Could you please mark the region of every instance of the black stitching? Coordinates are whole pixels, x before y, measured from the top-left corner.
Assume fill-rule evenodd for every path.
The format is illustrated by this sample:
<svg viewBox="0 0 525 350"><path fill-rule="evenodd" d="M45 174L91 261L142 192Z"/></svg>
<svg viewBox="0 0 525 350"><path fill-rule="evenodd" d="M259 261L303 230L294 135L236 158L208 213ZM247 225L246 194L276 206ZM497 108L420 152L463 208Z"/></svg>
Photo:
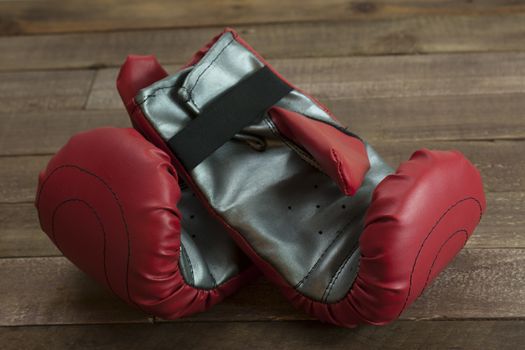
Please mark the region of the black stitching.
<svg viewBox="0 0 525 350"><path fill-rule="evenodd" d="M126 267L126 287L129 300L136 306L143 311L149 313L144 309L131 298L129 291L129 263L131 254L130 237L127 223L122 206L118 197L112 189L102 178L86 169L75 165L66 164L57 167L51 171L43 181L37 194L36 203L37 210L39 208L39 204L42 192L45 186L54 173L63 168L73 168L96 178L111 192L120 210L122 220L124 224L128 242L128 253ZM189 284L192 288L209 292L212 288L217 288L224 284L229 282L231 278L218 285L210 270L210 276L214 283L214 287L209 289L201 288ZM40 210L38 210L39 221L41 221ZM111 291L116 294L109 284ZM181 220L180 215L175 215Z"/></svg>
<svg viewBox="0 0 525 350"><path fill-rule="evenodd" d="M129 263L131 252L129 234L127 223L124 216L123 209L117 195L112 189L102 178L95 174L81 167L74 165L68 164L64 164L52 170L42 183L40 190L38 194L37 205L37 209L39 206L39 202L41 194L48 180L59 170L66 168L73 168L88 175L95 177L98 180L111 192L120 210L121 216L125 226L125 230L127 235L128 247L128 251L126 267L126 288L128 297L131 302L138 306L132 299L130 295L129 288L129 282L128 278L129 270Z"/></svg>
<svg viewBox="0 0 525 350"><path fill-rule="evenodd" d="M453 233L442 243L435 256L428 273L427 276L425 283L419 295L420 296L422 295L424 291L428 284L430 276L434 267L435 263L441 252L441 251L448 241L457 234L460 233L464 233L465 237L465 239L463 243L463 247L465 245L468 239L468 233L466 229L461 229L457 230Z"/></svg>
<svg viewBox="0 0 525 350"><path fill-rule="evenodd" d="M298 289L310 276L317 268L320 264L329 250L342 235L346 229L347 228L348 228L353 221L354 220L352 220L347 223L338 231L337 230L337 234L327 247L325 249L321 255L313 266L308 272L293 288Z"/></svg>
<svg viewBox="0 0 525 350"><path fill-rule="evenodd" d="M58 211L62 206L71 202L79 202L87 206L92 212L95 216L98 223L103 234L103 263L104 271L106 282L110 290L116 295L117 294L111 285L107 271L106 252L106 245L107 239L105 230L102 221L98 212L91 204L84 200L79 198L70 198L59 203L54 209L52 214L51 227L51 232L53 239L59 250L63 253L55 234L55 216Z"/></svg>
<svg viewBox="0 0 525 350"><path fill-rule="evenodd" d="M321 299L325 304L330 294L333 287L340 276L341 273L348 262L349 262L356 251L359 245L355 245L352 249L339 268L336 273L332 278L330 282L325 289L325 290Z"/></svg>
<svg viewBox="0 0 525 350"><path fill-rule="evenodd" d="M123 208L117 195L113 190L102 178L86 169L76 165L68 164L64 164L52 170L44 180L42 184L38 193L37 200L37 209L39 206L39 202L41 194L45 186L50 178L59 170L66 168L72 168L91 176L95 178L101 182L112 194L114 199L118 206L125 228L127 239L128 250L126 268L126 274L125 278L126 282L126 290L128 298L135 305L142 310L139 304L136 303L131 297L129 289L129 265L131 253L130 240L130 236L128 227L126 219L124 213ZM40 216L40 210L39 213Z"/></svg>
<svg viewBox="0 0 525 350"><path fill-rule="evenodd" d="M192 282L191 283L192 285L195 284L195 280L193 267L188 255L184 246L181 241L181 251L183 258L184 259L186 260L190 269L191 279Z"/></svg>
<svg viewBox="0 0 525 350"><path fill-rule="evenodd" d="M208 265L206 261L206 265L208 266L209 275L211 278L213 282L213 288L216 288L218 285L216 280L213 274L212 275L212 271L210 267Z"/></svg>
<svg viewBox="0 0 525 350"><path fill-rule="evenodd" d="M220 51L209 64L206 68L203 69L196 79L195 82L191 88L188 92L189 98L192 103L198 108L200 108L197 104L193 99L192 93L201 77L202 77L207 70L213 65L222 54L230 45L235 39L233 36L230 40Z"/></svg>
<svg viewBox="0 0 525 350"><path fill-rule="evenodd" d="M409 289L403 305L398 315L399 317L404 310L407 305L411 293L412 287L412 279L416 264L418 260L420 254L425 243L434 230L447 213L455 207L461 203L468 200L474 200L478 204L480 211L480 215L479 220L481 220L482 214L482 206L479 200L473 197L465 197L448 207L439 218L432 227L430 231L425 238L421 244L418 251L413 263L412 270L410 274Z"/></svg>

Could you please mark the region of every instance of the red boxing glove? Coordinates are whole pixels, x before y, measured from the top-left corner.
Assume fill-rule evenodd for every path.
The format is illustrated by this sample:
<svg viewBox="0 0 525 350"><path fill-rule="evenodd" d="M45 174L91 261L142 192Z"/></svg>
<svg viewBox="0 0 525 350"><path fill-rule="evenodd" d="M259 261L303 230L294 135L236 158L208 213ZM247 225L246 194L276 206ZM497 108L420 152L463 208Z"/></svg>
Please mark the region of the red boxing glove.
<svg viewBox="0 0 525 350"><path fill-rule="evenodd" d="M42 229L68 259L90 276L127 302L150 314L169 319L177 318L207 309L238 289L256 275L256 269L233 242L219 223L208 214L189 189L179 186L177 174L166 154L145 140L139 133L132 129L103 128L76 135L55 155L40 175L36 204Z"/></svg>
<svg viewBox="0 0 525 350"><path fill-rule="evenodd" d="M238 244L294 305L324 321L343 326L351 327L361 323L384 324L399 316L461 249L479 221L486 205L480 175L473 165L458 152L419 150L394 172L369 145L347 130L318 102L286 81L232 30L226 30L201 50L178 72L169 77L152 57L130 57L121 70L117 85L135 127L149 140L168 153L175 168L195 191L209 211L221 221Z"/></svg>

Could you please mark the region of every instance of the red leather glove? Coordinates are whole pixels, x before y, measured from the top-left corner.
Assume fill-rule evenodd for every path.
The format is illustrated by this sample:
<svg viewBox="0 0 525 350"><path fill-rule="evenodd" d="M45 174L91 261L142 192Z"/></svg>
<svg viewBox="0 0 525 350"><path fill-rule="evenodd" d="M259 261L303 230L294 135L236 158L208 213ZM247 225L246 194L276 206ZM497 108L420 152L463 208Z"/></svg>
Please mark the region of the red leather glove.
<svg viewBox="0 0 525 350"><path fill-rule="evenodd" d="M41 227L63 254L82 270L122 299L149 314L169 319L177 318L207 309L238 289L256 275L255 267L236 246L220 224L202 207L189 189L179 187L177 174L166 154L148 142L134 129L103 128L76 135L55 155L40 175L36 201Z"/></svg>
<svg viewBox="0 0 525 350"><path fill-rule="evenodd" d="M419 150L394 172L368 144L347 130L318 102L286 81L232 30L226 30L202 49L178 72L169 77L153 57L131 56L121 69L117 85L135 127L147 138L170 155L174 166L208 209L219 218L237 243L293 304L323 321L349 327L362 323L383 324L397 318L453 258L471 235L486 206L480 174L459 152Z"/></svg>

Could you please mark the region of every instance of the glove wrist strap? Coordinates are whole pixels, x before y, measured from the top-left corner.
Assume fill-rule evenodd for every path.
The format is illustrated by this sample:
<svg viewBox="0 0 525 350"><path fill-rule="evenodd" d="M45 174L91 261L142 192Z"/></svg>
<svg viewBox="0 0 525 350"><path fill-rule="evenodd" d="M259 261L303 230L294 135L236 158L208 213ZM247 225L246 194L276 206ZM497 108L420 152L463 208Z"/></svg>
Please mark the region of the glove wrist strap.
<svg viewBox="0 0 525 350"><path fill-rule="evenodd" d="M168 145L187 170L193 169L216 150L244 128L255 123L261 119L266 111L290 92L292 88L275 75L269 68L265 66L233 86L224 93L209 103L196 118L191 121L185 128L168 140Z"/></svg>

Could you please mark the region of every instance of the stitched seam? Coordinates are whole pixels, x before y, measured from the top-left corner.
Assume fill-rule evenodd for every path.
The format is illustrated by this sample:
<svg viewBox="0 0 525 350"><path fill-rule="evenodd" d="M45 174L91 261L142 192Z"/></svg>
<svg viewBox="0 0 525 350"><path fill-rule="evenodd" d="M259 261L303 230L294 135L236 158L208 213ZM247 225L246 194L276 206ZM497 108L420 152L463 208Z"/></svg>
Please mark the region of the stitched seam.
<svg viewBox="0 0 525 350"><path fill-rule="evenodd" d="M232 38L220 51L215 57L209 64L206 68L204 68L196 79L196 81L188 92L189 98L192 103L198 108L200 108L200 107L193 99L193 91L197 85L197 84L202 76L207 72L209 68L213 66L218 59L223 53L230 45L230 44L236 39L232 37Z"/></svg>
<svg viewBox="0 0 525 350"><path fill-rule="evenodd" d="M153 129L154 130L156 130L154 124L146 117L144 112L140 109L136 108L139 107L139 106L136 101L133 101L136 107L135 107L131 113L133 114L138 113L140 113L139 117L146 121ZM216 282L215 288L220 288L224 285L228 284L230 282L234 279L242 275L247 271L251 269L248 267L238 273L238 275L229 278L219 283ZM194 289L208 293L213 292L214 288L201 288L197 286L193 286L189 285ZM174 157L170 150L170 158ZM215 215L217 215L218 216L219 215L215 213ZM143 133L141 130L141 134ZM180 174L183 175L185 174ZM180 269L180 264L179 267Z"/></svg>
<svg viewBox="0 0 525 350"><path fill-rule="evenodd" d="M357 279L358 275L357 271L359 271L361 264L361 255L360 258L358 261L358 262L355 267L354 267L350 270L350 274L352 271L356 271L356 275L347 293L338 299L331 302L329 302L325 301L325 304L336 304L347 298L349 291L351 290ZM360 315L361 315L358 311L354 308L354 311ZM351 306L354 307L353 305Z"/></svg>
<svg viewBox="0 0 525 350"><path fill-rule="evenodd" d="M51 229L51 233L56 245L62 253L62 249L61 249L55 234L55 218L56 214L61 207L66 204L72 202L79 202L87 206L92 212L95 216L98 223L103 234L103 261L104 273L107 285L111 291L116 295L117 294L111 285L107 271L106 252L106 241L107 243L106 233L105 229L99 214L95 208L85 200L78 198L70 198L59 203L54 209L52 214Z"/></svg>
<svg viewBox="0 0 525 350"><path fill-rule="evenodd" d="M210 63L199 75L196 80L192 87L188 92L189 98L192 103L198 108L201 107L194 101L192 93L198 82L203 75L215 62L219 57L225 50L225 49L236 39L232 38L229 43L225 45L225 46ZM157 92L162 90L174 88L178 84L174 84L168 86L156 88L141 101L140 102L136 102L131 114L134 114L138 108L144 104L149 99L157 96Z"/></svg>
<svg viewBox="0 0 525 350"><path fill-rule="evenodd" d="M353 221L354 220L351 220L342 227L337 233L337 234L327 247L325 249L321 255L313 266L303 278L302 280L297 283L293 288L298 289L311 275L318 267L325 257L327 253L330 249L335 243L342 235L346 229L347 228L348 228Z"/></svg>
<svg viewBox="0 0 525 350"><path fill-rule="evenodd" d="M211 278L213 283L213 287L212 288L218 287L217 286L217 282L213 274L212 273L211 269L206 261L206 266L208 267L209 275Z"/></svg>
<svg viewBox="0 0 525 350"><path fill-rule="evenodd" d="M174 84L167 86L159 87L152 90L150 94L146 95L142 101L138 102L133 97L130 101L134 103L133 109L129 113L132 115L136 113L138 108L145 104L149 99L157 96L157 92L161 91L162 90L170 89L175 87L179 84L178 83L174 83Z"/></svg>
<svg viewBox="0 0 525 350"><path fill-rule="evenodd" d="M210 269L209 272L210 270L209 274L212 279L214 288L218 287L217 286L217 282Z"/></svg>
<svg viewBox="0 0 525 350"><path fill-rule="evenodd" d="M437 226L445 216L448 212L461 203L470 200L474 200L478 204L480 211L480 215L479 220L481 220L482 212L482 208L481 204L479 200L473 197L465 197L448 207L439 218L432 227L430 231L427 235L423 241L420 246L412 267L412 270L410 274L409 289L403 305L398 315L398 316L403 312L406 307L411 293L413 280L412 282L413 275L417 261L424 245L427 240Z"/></svg>
<svg viewBox="0 0 525 350"><path fill-rule="evenodd" d="M271 132L276 136L287 146L294 152L296 152L299 156L302 159L310 165L324 173L317 162L307 153L300 148L296 146L288 140L278 131L276 127L271 120L267 116L263 119L269 127Z"/></svg>
<svg viewBox="0 0 525 350"><path fill-rule="evenodd" d="M185 259L190 269L191 278L192 282L189 284L195 284L195 280L193 267L188 255L184 246L181 241L181 251L184 261Z"/></svg>
<svg viewBox="0 0 525 350"><path fill-rule="evenodd" d="M176 86L177 86L177 84L173 84L173 85L162 87L156 88L156 89L152 91L152 93L146 96L141 102L137 102L135 101L133 110L132 110L130 114L135 114L135 113L139 107L146 103L147 99L148 101L149 99L157 96L157 92L161 90L170 89Z"/></svg>
<svg viewBox="0 0 525 350"><path fill-rule="evenodd" d="M332 278L330 282L325 289L325 290L322 297L323 302L326 302L330 294L333 287L340 276L342 271L344 270L344 268L350 260L351 258L354 254L358 246L354 246L350 253L345 259L339 268L336 273Z"/></svg>
<svg viewBox="0 0 525 350"><path fill-rule="evenodd" d="M342 163L340 161L335 150L333 149L331 149L331 153L337 165L337 170L340 183L343 185L343 189L345 193L349 193L348 187L343 175Z"/></svg>
<svg viewBox="0 0 525 350"><path fill-rule="evenodd" d="M463 228L456 231L449 236L441 245L438 251L435 256L428 273L424 286L421 291L420 296L421 296L425 288L427 287L429 280L431 274L435 264L443 248L456 234L460 233L464 233L465 237L465 239L463 243L463 247L465 245L468 239L468 234L467 230Z"/></svg>
<svg viewBox="0 0 525 350"><path fill-rule="evenodd" d="M118 197L111 187L100 177L86 169L76 165L68 164L63 165L59 166L49 173L49 174L43 182L38 194L37 205L37 209L39 206L39 202L41 194L45 186L50 178L59 170L66 168L72 168L91 176L95 178L101 182L111 193L119 209L125 228L127 239L127 247L128 251L127 253L126 274L125 278L126 284L126 292L129 300L134 304L141 309L140 305L135 302L131 297L129 289L129 267L131 252L130 240L130 236L127 222L124 213L123 208Z"/></svg>

